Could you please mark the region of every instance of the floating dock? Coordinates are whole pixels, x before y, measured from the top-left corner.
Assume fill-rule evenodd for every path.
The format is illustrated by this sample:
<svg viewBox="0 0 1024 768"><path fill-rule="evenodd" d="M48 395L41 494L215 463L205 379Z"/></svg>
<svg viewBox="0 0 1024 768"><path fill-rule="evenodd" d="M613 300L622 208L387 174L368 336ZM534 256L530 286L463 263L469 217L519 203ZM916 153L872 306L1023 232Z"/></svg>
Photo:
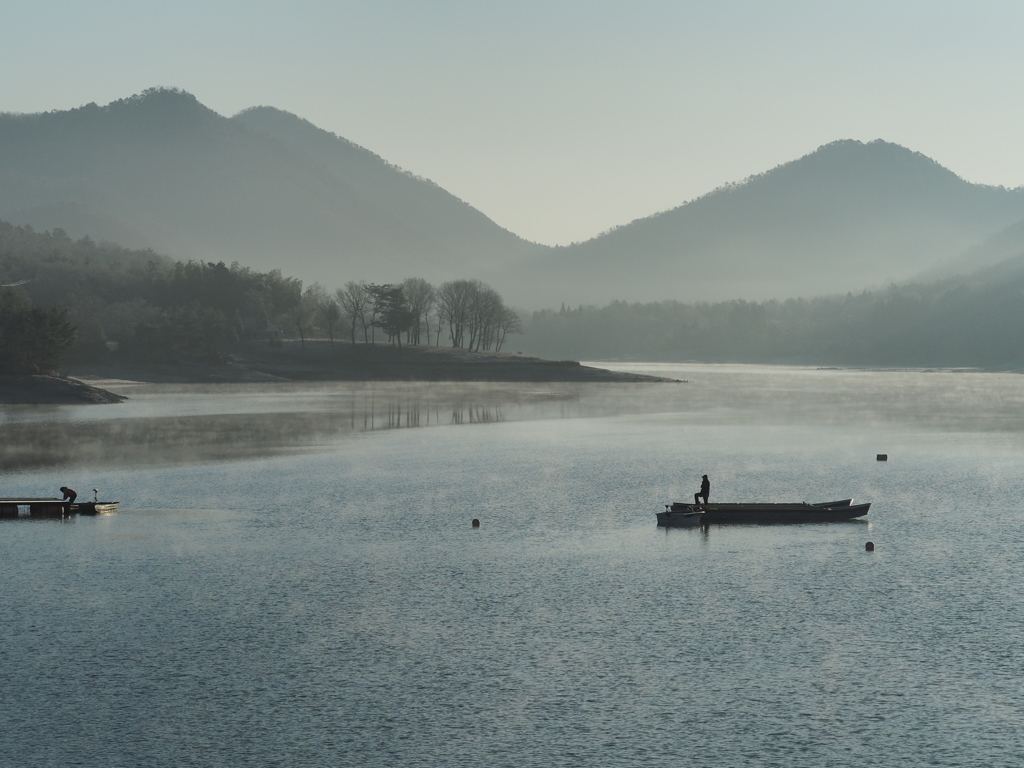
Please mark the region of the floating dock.
<svg viewBox="0 0 1024 768"><path fill-rule="evenodd" d="M0 498L0 518L12 519L21 516L22 509L27 508L29 516L40 518L63 518L78 514L91 515L107 512L112 512L117 509L119 502L86 502L74 503L58 498Z"/></svg>

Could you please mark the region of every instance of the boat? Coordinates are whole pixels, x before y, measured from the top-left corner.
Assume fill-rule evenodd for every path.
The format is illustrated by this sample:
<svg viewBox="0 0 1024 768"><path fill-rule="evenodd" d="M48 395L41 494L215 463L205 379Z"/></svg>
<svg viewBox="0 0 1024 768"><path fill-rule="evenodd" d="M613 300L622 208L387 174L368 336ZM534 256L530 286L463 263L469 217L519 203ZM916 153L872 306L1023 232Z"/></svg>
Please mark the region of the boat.
<svg viewBox="0 0 1024 768"><path fill-rule="evenodd" d="M102 502L95 501L91 502L78 503L70 505L70 510L71 514L92 515L111 513L117 510L119 503L118 501L108 501Z"/></svg>
<svg viewBox="0 0 1024 768"><path fill-rule="evenodd" d="M677 502L666 506L666 511L657 513L658 526L663 527L690 527L720 524L792 524L848 521L866 515L870 509L871 503L854 504L853 498L834 501L818 503L718 503L699 505Z"/></svg>

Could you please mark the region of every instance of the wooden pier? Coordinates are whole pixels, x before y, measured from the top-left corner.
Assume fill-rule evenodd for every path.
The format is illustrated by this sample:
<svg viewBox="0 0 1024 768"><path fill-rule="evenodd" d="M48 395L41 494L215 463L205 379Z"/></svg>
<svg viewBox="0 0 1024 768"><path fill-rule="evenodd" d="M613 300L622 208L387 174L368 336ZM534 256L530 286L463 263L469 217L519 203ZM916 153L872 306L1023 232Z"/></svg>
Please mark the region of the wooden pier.
<svg viewBox="0 0 1024 768"><path fill-rule="evenodd" d="M70 503L59 498L0 498L0 517L7 518L14 518L19 516L22 507L27 507L30 515L34 517L64 517L70 513Z"/></svg>
<svg viewBox="0 0 1024 768"><path fill-rule="evenodd" d="M20 517L22 508L28 508L29 516L39 518L63 518L78 514L93 515L105 512L112 512L116 510L119 502L84 502L72 503L59 498L0 498L0 518L8 519Z"/></svg>

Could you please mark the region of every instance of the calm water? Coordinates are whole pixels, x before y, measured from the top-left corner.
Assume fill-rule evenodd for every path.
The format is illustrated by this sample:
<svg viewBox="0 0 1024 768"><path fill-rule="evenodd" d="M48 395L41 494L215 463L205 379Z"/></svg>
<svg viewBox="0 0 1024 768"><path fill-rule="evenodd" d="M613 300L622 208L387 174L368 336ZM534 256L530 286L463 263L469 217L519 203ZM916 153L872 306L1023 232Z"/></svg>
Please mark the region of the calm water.
<svg viewBox="0 0 1024 768"><path fill-rule="evenodd" d="M119 514L71 521L0 522L3 588L0 592L0 764L7 766L1020 766L1024 758L1024 376L959 372L855 372L713 366L635 366L684 378L688 383L647 386L374 385L241 389L129 387L127 405L74 408L8 408L0 413L3 495L50 495L63 484L123 502ZM653 515L666 502L693 496L704 472L711 476L713 500L823 500L852 496L873 502L869 523L660 531Z"/></svg>

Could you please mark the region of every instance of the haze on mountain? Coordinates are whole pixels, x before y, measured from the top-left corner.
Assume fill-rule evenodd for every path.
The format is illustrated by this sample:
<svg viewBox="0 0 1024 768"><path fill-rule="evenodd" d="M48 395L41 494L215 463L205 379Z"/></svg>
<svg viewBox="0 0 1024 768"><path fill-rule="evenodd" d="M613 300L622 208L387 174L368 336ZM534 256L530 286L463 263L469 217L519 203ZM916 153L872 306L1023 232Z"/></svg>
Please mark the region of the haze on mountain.
<svg viewBox="0 0 1024 768"><path fill-rule="evenodd" d="M308 281L316 279L335 286L352 279L395 280L414 274L437 280L475 273L484 255L495 264L519 257L537 248L503 229L476 210L434 184L399 169L374 154L290 114L268 107L255 107L228 119L203 106L191 95L174 89L155 89L101 107L93 104L67 111L28 115L0 114L0 219L46 231L60 226L73 237L85 236L138 248L150 247L180 259L224 260L262 269L281 268Z"/></svg>
<svg viewBox="0 0 1024 768"><path fill-rule="evenodd" d="M613 302L605 305L535 311L524 318L524 336L516 345L528 354L555 359L613 360L903 367L974 367L1024 371L1024 348L1020 343L1020 329L1024 323L1024 254L972 272L888 286L877 291L755 302L734 299L720 302Z"/></svg>
<svg viewBox="0 0 1024 768"><path fill-rule="evenodd" d="M881 140L865 143L847 140L831 143L806 156L734 185L729 185L682 206L623 226L586 242L560 248L515 265L507 283L541 286L534 303L555 307L560 302L602 304L612 300L722 300L734 298L761 300L854 291L905 281L929 270L935 276L953 271L970 271L997 258L968 252L999 231L1024 219L1024 188L1010 189L969 183L923 155Z"/></svg>
<svg viewBox="0 0 1024 768"><path fill-rule="evenodd" d="M971 184L919 153L885 142L837 141L799 159L659 214L624 225L586 242L554 248L526 242L434 184L395 167L373 153L288 113L260 106L226 119L179 90L154 89L110 104L31 115L0 115L0 219L139 248L152 248L178 259L237 262L258 269L282 268L289 274L334 288L349 280L396 281L417 274L435 282L466 277L487 280L515 305L532 309L612 301L763 299L841 293L903 281L927 272L968 271L1011 254L1013 234L1024 219L1024 190Z"/></svg>
<svg viewBox="0 0 1024 768"><path fill-rule="evenodd" d="M997 232L950 261L938 264L922 273L922 280L939 279L952 275L965 275L984 268L1002 265L1019 267L1024 256L1024 219Z"/></svg>

